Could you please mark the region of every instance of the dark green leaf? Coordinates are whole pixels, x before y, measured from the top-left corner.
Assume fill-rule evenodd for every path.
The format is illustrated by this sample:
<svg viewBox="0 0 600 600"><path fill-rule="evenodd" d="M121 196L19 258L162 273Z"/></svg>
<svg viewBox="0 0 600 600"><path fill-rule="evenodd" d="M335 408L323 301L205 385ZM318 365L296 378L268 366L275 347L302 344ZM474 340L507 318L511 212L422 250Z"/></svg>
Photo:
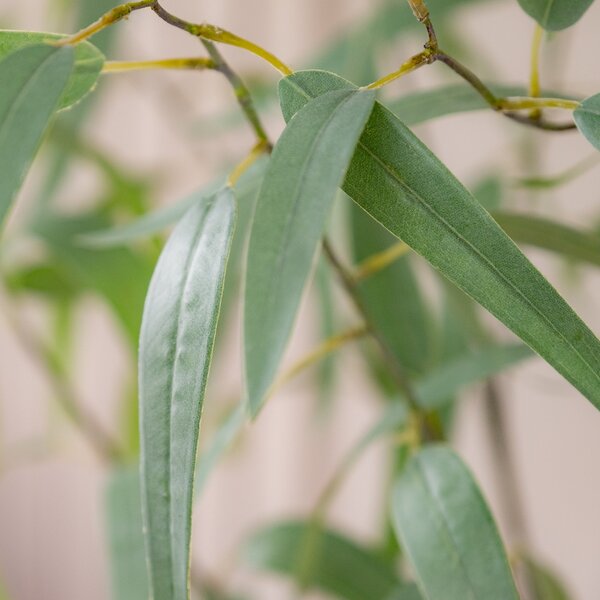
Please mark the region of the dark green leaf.
<svg viewBox="0 0 600 600"><path fill-rule="evenodd" d="M519 600L505 552L491 514L472 476L459 457L450 450L441 446L430 446L420 451L411 458L394 486L392 511L394 524L400 542L414 568L421 591L428 600L488 600L492 599Z"/></svg>
<svg viewBox="0 0 600 600"><path fill-rule="evenodd" d="M310 558L314 567L310 581L303 582L310 589L317 589L347 600L384 600L402 584L391 565L381 559L374 553L346 537L331 530L318 530L312 548L313 553ZM274 524L254 534L248 542L244 550L244 558L255 568L280 574L293 579L297 578L298 568L307 537L315 533L311 523L295 522Z"/></svg>
<svg viewBox="0 0 600 600"><path fill-rule="evenodd" d="M73 68L73 51L67 48L59 49L41 45L37 45L22 49L9 55L0 62L0 163L2 167L2 176L0 180L0 226L3 221L32 161L45 131L68 81Z"/></svg>
<svg viewBox="0 0 600 600"><path fill-rule="evenodd" d="M253 415L258 412L274 377L291 330L305 284L338 187L342 181L359 137L373 107L375 96L371 91L342 90L321 96L301 110L289 124L276 145L258 198L250 240L248 254L244 312L244 332L247 405Z"/></svg>
<svg viewBox="0 0 600 600"><path fill-rule="evenodd" d="M556 31L564 29L571 26L579 20L590 6L594 0L518 0L524 11L538 22L542 27L548 31Z"/></svg>
<svg viewBox="0 0 600 600"><path fill-rule="evenodd" d="M596 148L600 150L600 94L597 94L584 100L574 112L574 118L578 128L590 143Z"/></svg>
<svg viewBox="0 0 600 600"><path fill-rule="evenodd" d="M363 209L429 261L432 265L510 328L588 398L596 407L600 407L600 342L483 208L440 162L393 114L377 103L357 148L344 184L344 189ZM289 118L311 98L329 90L353 88L350 83L332 74L308 71L297 73L282 80L280 93L285 117Z"/></svg>
<svg viewBox="0 0 600 600"><path fill-rule="evenodd" d="M124 467L113 472L108 483L106 495L106 515L113 600L148 600L148 583L144 549L144 540L142 524L139 468L135 467Z"/></svg>
<svg viewBox="0 0 600 600"><path fill-rule="evenodd" d="M573 260L586 262L600 267L600 234L590 231L582 231L538 216L497 211L493 213L495 219L511 238L520 243L534 246L555 252Z"/></svg>
<svg viewBox="0 0 600 600"><path fill-rule="evenodd" d="M67 85L59 101L58 108L63 109L73 105L79 101L91 91L95 85L104 64L104 56L96 47L86 41L74 47L74 68ZM0 30L0 59L22 48L36 44L40 44L55 41L65 36L50 33L6 30Z"/></svg>
<svg viewBox="0 0 600 600"><path fill-rule="evenodd" d="M226 188L207 201L202 201L191 208L175 229L164 249L152 278L145 306L140 339L139 374L142 487L142 499L151 588L154 599L188 600L188 589L193 482L200 417L221 299L225 272L234 226L235 208L232 190Z"/></svg>

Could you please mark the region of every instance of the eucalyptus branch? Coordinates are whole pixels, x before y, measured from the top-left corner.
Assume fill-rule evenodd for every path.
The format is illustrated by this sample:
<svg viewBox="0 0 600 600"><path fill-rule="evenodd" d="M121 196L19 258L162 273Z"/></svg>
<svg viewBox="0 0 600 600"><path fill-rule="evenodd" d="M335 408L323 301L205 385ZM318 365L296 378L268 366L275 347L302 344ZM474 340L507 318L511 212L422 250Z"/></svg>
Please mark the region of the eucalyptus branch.
<svg viewBox="0 0 600 600"><path fill-rule="evenodd" d="M4 306L4 313L11 327L23 346L43 367L54 389L57 401L61 406L64 412L94 448L100 457L110 462L120 459L123 455L122 449L103 428L93 415L85 410L70 382L61 364L60 358L56 354L44 341L36 336L13 312L10 308Z"/></svg>
<svg viewBox="0 0 600 600"><path fill-rule="evenodd" d="M294 71L274 55L260 46L223 29L206 23L200 24L195 24L184 20L170 13L163 8L158 1L153 1L151 5L152 10L163 20L169 24L185 31L201 39L222 43L242 48L258 56L266 61L284 75L289 75Z"/></svg>
<svg viewBox="0 0 600 600"><path fill-rule="evenodd" d="M270 151L270 143L266 140L259 140L249 153L231 172L227 180L227 185L232 187L236 185L241 176L259 159L261 155Z"/></svg>
<svg viewBox="0 0 600 600"><path fill-rule="evenodd" d="M115 7L106 13L95 22L76 33L60 40L56 42L56 46L61 46L74 45L89 38L110 26L128 17L132 12L152 6L155 0L140 0L142 1L131 2Z"/></svg>
<svg viewBox="0 0 600 600"><path fill-rule="evenodd" d="M196 70L215 69L216 65L212 59L203 57L195 58L178 58L158 60L136 61L108 61L103 65L102 74L120 73L143 70L167 69L172 70Z"/></svg>
<svg viewBox="0 0 600 600"><path fill-rule="evenodd" d="M439 439L440 435L429 421L426 414L419 405L413 386L403 369L388 347L386 342L377 328L372 322L357 287L357 283L338 257L327 238L323 242L323 250L326 257L332 266L348 296L363 319L370 335L376 344L389 372L399 389L404 395L413 413L419 420L425 439Z"/></svg>
<svg viewBox="0 0 600 600"><path fill-rule="evenodd" d="M249 90L243 81L235 71L231 68L215 45L210 41L201 38L201 41L215 65L215 69L225 76L232 88L236 98L246 118L253 129L259 141L264 142L270 150L271 145L266 132L262 124L255 108L253 100Z"/></svg>

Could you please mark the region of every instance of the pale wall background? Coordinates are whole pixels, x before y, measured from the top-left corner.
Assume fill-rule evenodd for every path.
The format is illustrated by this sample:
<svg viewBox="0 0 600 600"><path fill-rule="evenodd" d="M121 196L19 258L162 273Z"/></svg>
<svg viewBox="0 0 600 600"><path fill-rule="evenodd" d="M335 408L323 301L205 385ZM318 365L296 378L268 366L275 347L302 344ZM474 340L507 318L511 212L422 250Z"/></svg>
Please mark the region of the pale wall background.
<svg viewBox="0 0 600 600"><path fill-rule="evenodd" d="M52 456L33 457L6 468L0 479L0 572L15 600L105 600L109 594L102 519L102 495L106 472L52 404L52 394L42 374L0 318L0 443L6 452L42 434L49 419L59 440ZM195 516L194 565L233 581L240 588L260 590L256 597L280 599L288 592L278 582L257 582L244 570L232 569L236 545L242 534L270 518L302 514L309 510L344 451L378 415L377 405L364 379L359 357L351 347L342 353L342 371L332 423L315 426L309 377L301 377L273 400L239 447L216 471ZM538 554L563 575L577 600L595 600L600 597L600 468L600 414L540 359L500 377L508 412L522 498L529 525L527 536ZM190 114L208 114L231 102L229 90L217 75L152 74L123 76L108 85L99 111L88 129L92 140L141 173L161 172L156 202L166 204L197 188L219 166L238 159L252 138L222 140L216 148L206 139L193 139L185 130ZM209 20L264 44L293 65L303 65L309 50L357 20L376 3L366 0L203 0L168 0L164 5L191 20ZM490 112L442 119L417 131L459 177L468 182L499 161L514 175L519 175L518 157L510 154L515 136L529 136L543 146L540 172L555 173L593 152L580 136L541 136L512 127ZM88 405L108 426L115 421L115 395L128 368L111 316L91 300L79 316L78 379L75 385ZM459 31L480 48L481 59L493 65L498 81L526 81L533 24L512 0L504 0L462 13ZM544 68L544 83L587 94L599 91L600 6L598 2L578 26L548 46ZM368 452L340 492L331 512L331 521L364 539L372 538L378 525L385 468L381 446ZM511 531L491 467L479 391L471 390L459 418L456 444L478 476L510 544L524 537L524 532ZM166 27L151 15L138 13L122 26L118 57L132 59L195 54L196 42ZM584 282L573 287L560 262L543 253L531 251L530 256L596 332L600 330L600 279L596 270L580 269ZM598 211L600 168L540 200L540 209L568 222L587 225ZM48 6L44 0L0 0L0 16L26 29L48 29ZM231 363L216 365L208 402L235 395L239 384L239 354L232 331ZM395 84L389 93L397 94L451 78L438 65ZM299 356L316 341L315 326L298 328L287 361ZM74 206L94 182L82 173L64 193L64 202ZM239 71L269 73L254 59L234 50L226 52ZM390 68L419 47L420 40L408 36L389 63ZM33 323L44 320L37 305L21 306ZM268 126L276 134L282 124L274 119ZM33 189L34 172L27 187Z"/></svg>

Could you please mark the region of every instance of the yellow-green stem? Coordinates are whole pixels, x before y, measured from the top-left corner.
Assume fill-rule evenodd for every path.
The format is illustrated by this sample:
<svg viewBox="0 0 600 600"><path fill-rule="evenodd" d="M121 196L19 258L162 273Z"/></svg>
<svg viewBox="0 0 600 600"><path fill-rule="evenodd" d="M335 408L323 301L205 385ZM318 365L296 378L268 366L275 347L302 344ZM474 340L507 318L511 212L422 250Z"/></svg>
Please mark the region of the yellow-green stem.
<svg viewBox="0 0 600 600"><path fill-rule="evenodd" d="M553 108L570 110L574 110L580 105L579 101L557 98L546 98L524 97L511 97L498 99L497 107L501 110L525 110L530 109Z"/></svg>
<svg viewBox="0 0 600 600"><path fill-rule="evenodd" d="M410 252L410 247L403 242L398 242L381 252L367 258L357 265L354 271L353 276L355 281L360 281L369 277L381 271L393 263L401 257Z"/></svg>
<svg viewBox="0 0 600 600"><path fill-rule="evenodd" d="M55 45L62 46L74 45L84 41L108 27L126 18L131 12L153 6L154 0L141 0L143 1L131 2L115 7L106 13L96 21L73 35L62 39L56 42Z"/></svg>
<svg viewBox="0 0 600 600"><path fill-rule="evenodd" d="M237 183L242 175L264 154L269 152L270 148L270 144L265 140L259 140L250 152L231 172L227 181L227 185L234 187Z"/></svg>
<svg viewBox="0 0 600 600"><path fill-rule="evenodd" d="M173 59L138 61L108 61L103 65L102 73L107 74L120 73L143 70L166 69L200 70L216 68L213 60L209 58L173 58Z"/></svg>
<svg viewBox="0 0 600 600"><path fill-rule="evenodd" d="M366 89L378 89L383 87L407 74L412 72L431 61L432 52L428 48L422 52L412 57L407 61L401 65L399 69L381 78L366 86Z"/></svg>

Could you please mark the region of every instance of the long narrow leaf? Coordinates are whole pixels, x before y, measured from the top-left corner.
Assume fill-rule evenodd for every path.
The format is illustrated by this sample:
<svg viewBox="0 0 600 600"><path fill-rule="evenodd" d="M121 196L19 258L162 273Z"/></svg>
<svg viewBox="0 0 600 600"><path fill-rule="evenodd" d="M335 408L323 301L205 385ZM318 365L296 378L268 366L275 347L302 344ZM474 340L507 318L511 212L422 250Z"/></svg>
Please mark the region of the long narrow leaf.
<svg viewBox="0 0 600 600"><path fill-rule="evenodd" d="M251 414L257 413L272 382L291 331L302 293L338 187L342 182L357 142L372 109L375 98L373 93L341 90L324 95L307 105L289 124L276 145L258 198L248 253L244 314L244 336L247 403Z"/></svg>
<svg viewBox="0 0 600 600"><path fill-rule="evenodd" d="M473 478L458 456L445 447L431 446L422 450L411 458L395 484L393 495L392 513L396 533L415 570L420 589L427 600L488 600L495 598L506 600L519 600L507 559L493 519Z"/></svg>
<svg viewBox="0 0 600 600"><path fill-rule="evenodd" d="M582 231L545 218L529 215L499 211L493 211L493 217L511 238L520 243L534 246L558 253L568 258L600 266L600 234L590 231Z"/></svg>
<svg viewBox="0 0 600 600"><path fill-rule="evenodd" d="M34 45L15 52L9 55L0 62L0 161L2 167L2 176L0 180L0 226L3 221L32 161L43 135L63 93L73 69L73 50L68 48L59 49L42 45Z"/></svg>
<svg viewBox="0 0 600 600"><path fill-rule="evenodd" d="M113 600L148 600L148 581L144 549L144 540L142 523L139 468L136 466L120 468L111 474L106 491L106 515Z"/></svg>
<svg viewBox="0 0 600 600"><path fill-rule="evenodd" d="M345 191L366 211L425 258L436 268L510 328L588 398L596 407L600 407L600 342L542 275L535 268L485 210L426 147L388 110L377 103L357 149L344 184ZM309 71L297 73L282 80L280 92L285 117L289 118L311 98L334 89L353 89L350 83L330 73Z"/></svg>
<svg viewBox="0 0 600 600"><path fill-rule="evenodd" d="M142 490L142 500L151 590L154 598L168 600L188 600L188 591L193 480L200 418L222 293L224 276L234 227L235 209L232 191L228 188L190 209L173 232L160 258L151 282L145 306L140 339L139 374Z"/></svg>

